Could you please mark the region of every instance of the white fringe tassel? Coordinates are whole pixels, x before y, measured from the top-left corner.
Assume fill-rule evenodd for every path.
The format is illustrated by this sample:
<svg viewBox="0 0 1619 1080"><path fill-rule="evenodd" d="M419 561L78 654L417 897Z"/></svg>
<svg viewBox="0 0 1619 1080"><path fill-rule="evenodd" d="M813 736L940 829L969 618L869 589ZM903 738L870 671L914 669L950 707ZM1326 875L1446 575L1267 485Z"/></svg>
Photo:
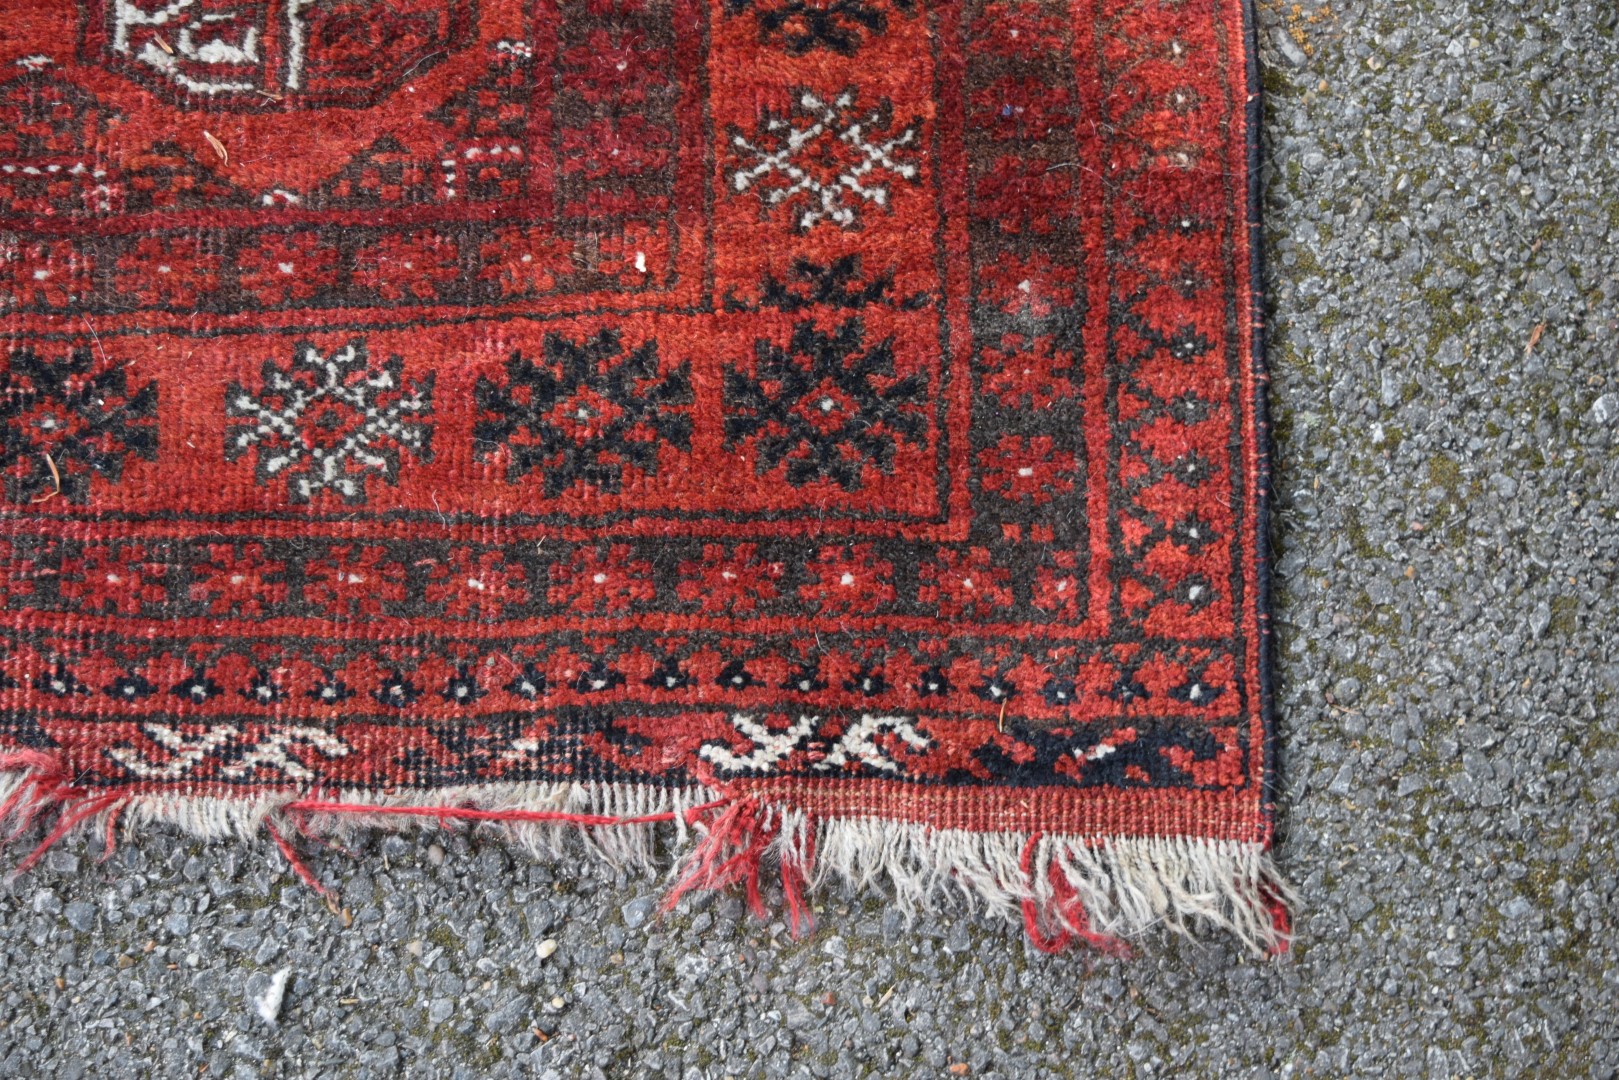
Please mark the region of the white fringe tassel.
<svg viewBox="0 0 1619 1080"><path fill-rule="evenodd" d="M687 810L715 798L702 788L673 789L635 785L570 782L499 784L388 792L346 791L334 799L350 806L474 808L491 812L550 812L629 819L672 812L676 843L688 843ZM284 794L251 799L164 795L139 796L126 805L119 830L127 833L149 823L172 825L206 840L259 836L266 821L277 822L284 807L304 797ZM660 823L581 825L569 822L543 823L499 823L538 859L562 860L569 836L581 838L588 851L611 866L652 872L660 862L655 849ZM441 820L430 816L348 813L311 813L306 819L312 832L341 839L369 829L438 829Z"/></svg>
<svg viewBox="0 0 1619 1080"><path fill-rule="evenodd" d="M1188 937L1203 928L1227 931L1258 956L1285 950L1289 937L1285 922L1279 926L1273 904L1291 912L1297 899L1260 844L1193 837L1136 837L1041 834L1029 854L1029 833L949 830L868 818L824 818L811 824L801 812L787 812L775 843L778 853L809 867L812 888L837 878L856 890L885 889L909 922L955 897L1009 918L1022 919L1025 901L1032 901L1037 911L1070 931L1129 941L1161 926ZM1053 874L1057 872L1083 905L1085 925L1063 919Z"/></svg>
<svg viewBox="0 0 1619 1080"><path fill-rule="evenodd" d="M792 867L812 890L838 883L853 891L884 890L909 922L955 900L1024 922L1035 912L1046 927L1090 937L1131 941L1160 926L1187 936L1206 928L1226 931L1259 956L1285 950L1288 931L1274 909L1292 909L1295 899L1260 844L1190 837L1130 837L1041 834L1030 851L1030 834L942 829L875 818L824 818L760 800L754 826L763 838L757 853ZM686 848L671 872L677 877L697 861L706 843L737 843L737 837L716 837L699 821L699 841L692 845L688 812L725 796L704 788L681 789L594 783L521 783L396 792L344 791L339 801L349 806L475 808L481 811L552 812L628 819L673 813L673 822L603 824L499 822L535 856L565 862L577 855L567 850L569 836L579 837L590 854L616 867L653 872L659 863L658 829L672 829L675 846ZM80 821L74 831L103 831L114 812L119 832L129 835L151 824L170 825L204 840L257 839L268 825L288 825L285 807L306 797L287 793L248 798L141 793ZM308 814L297 819L313 833L341 838L364 829L438 828L439 818L350 811ZM27 772L0 772L0 804L29 782ZM1075 896L1083 912L1074 920Z"/></svg>

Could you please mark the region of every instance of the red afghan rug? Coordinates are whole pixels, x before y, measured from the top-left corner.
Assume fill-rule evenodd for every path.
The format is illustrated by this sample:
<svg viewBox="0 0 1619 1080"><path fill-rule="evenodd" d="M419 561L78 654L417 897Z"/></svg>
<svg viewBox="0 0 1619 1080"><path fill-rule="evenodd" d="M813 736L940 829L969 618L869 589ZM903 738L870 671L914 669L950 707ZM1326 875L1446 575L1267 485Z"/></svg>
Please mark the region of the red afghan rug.
<svg viewBox="0 0 1619 1080"><path fill-rule="evenodd" d="M578 827L595 854L650 860L657 828L687 842L673 890L741 883L756 907L779 893L796 929L807 925L806 884L886 881L898 904L921 911L958 889L1024 921L1036 945L1117 944L1154 924L1223 926L1261 950L1286 941L1285 888L1272 871L1263 386L1253 274L1255 91L1250 27L1240 0L25 0L0 21L0 581L8 616L0 630L0 814L59 837L173 822L203 835L267 833L294 864L306 836L356 824L497 821L544 847Z"/></svg>

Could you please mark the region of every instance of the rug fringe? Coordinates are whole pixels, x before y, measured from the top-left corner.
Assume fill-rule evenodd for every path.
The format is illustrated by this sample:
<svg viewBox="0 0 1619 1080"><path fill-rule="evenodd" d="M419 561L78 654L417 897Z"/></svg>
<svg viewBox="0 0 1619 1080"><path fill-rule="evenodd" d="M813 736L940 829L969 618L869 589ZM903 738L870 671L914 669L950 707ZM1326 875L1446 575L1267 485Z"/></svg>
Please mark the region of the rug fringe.
<svg viewBox="0 0 1619 1080"><path fill-rule="evenodd" d="M1261 844L1196 837L1133 837L949 830L871 818L810 818L788 810L775 840L775 854L786 864L810 868L808 879L812 889L836 878L857 889L886 889L909 921L934 910L951 894L994 913L1021 920L1034 946L1055 953L1078 941L1115 955L1128 952L1127 942L1161 926L1189 938L1208 928L1228 932L1257 955L1278 954L1287 950L1296 898Z"/></svg>
<svg viewBox="0 0 1619 1080"><path fill-rule="evenodd" d="M1034 947L1056 953L1080 942L1115 956L1156 926L1189 936L1206 929L1223 929L1259 956L1286 951L1294 898L1261 844L1188 837L1129 837L973 832L859 817L818 817L754 794L735 796L709 789L582 783L495 784L428 791L343 792L339 797L282 791L246 798L145 791L115 792L81 786L59 760L44 752L0 754L0 829L14 842L32 825L49 823L45 837L12 871L12 879L25 872L67 835L100 830L106 858L118 835L161 823L206 840L268 836L296 875L325 897L331 894L299 857L294 837L326 842L368 829L435 828L454 822L499 824L536 856L564 860L568 836L580 838L591 855L615 866L652 872L659 864L658 829L672 829L675 846L687 848L675 861L665 912L692 892L742 886L749 909L760 918L769 917L762 882L766 866L779 872L786 917L795 937L810 932L814 921L805 893L839 883L856 891L883 889L910 922L954 898L1022 923Z"/></svg>

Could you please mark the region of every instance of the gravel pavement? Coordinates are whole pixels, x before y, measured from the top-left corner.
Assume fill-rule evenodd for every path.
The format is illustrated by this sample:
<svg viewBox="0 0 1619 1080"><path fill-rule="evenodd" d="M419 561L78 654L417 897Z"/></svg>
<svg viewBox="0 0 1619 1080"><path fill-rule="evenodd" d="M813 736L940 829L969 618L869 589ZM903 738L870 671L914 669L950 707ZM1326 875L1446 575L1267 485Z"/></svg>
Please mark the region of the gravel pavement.
<svg viewBox="0 0 1619 1080"><path fill-rule="evenodd" d="M70 844L0 898L0 1076L673 1076L1615 1076L1619 1059L1619 519L1619 16L1610 0L1433 0L1267 3L1260 16L1266 75L1267 244L1278 454L1283 790L1278 857L1304 901L1296 949L1280 962L1252 962L1226 942L1151 941L1135 961L1035 954L1012 929L959 912L906 932L875 897L825 898L820 933L804 942L746 917L734 896L698 902L657 920L658 882L591 870L561 876L488 838L445 834L370 839L355 859L320 851L311 862L353 913L347 927L269 851L149 834L100 866ZM280 970L290 969L276 1026L255 1007Z"/></svg>

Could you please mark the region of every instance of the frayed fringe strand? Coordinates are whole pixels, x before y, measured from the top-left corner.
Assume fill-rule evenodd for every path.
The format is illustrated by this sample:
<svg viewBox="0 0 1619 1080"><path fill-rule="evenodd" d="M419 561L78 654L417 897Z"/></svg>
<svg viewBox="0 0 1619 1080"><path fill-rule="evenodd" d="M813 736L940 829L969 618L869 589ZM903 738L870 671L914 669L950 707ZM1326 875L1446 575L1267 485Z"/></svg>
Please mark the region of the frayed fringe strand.
<svg viewBox="0 0 1619 1080"><path fill-rule="evenodd" d="M945 830L878 819L839 818L810 821L795 812L774 843L783 863L812 868L808 876L812 888L837 878L859 889L886 888L908 920L932 912L953 895L1007 917L1022 919L1031 941L1044 951L1059 952L1077 940L1115 955L1129 951L1126 942L1161 926L1189 937L1203 928L1227 931L1256 954L1280 954L1290 942L1290 910L1297 901L1260 844L1191 837L1103 837Z"/></svg>
<svg viewBox="0 0 1619 1080"><path fill-rule="evenodd" d="M669 827L686 852L677 859L665 911L693 891L741 886L754 914L768 917L762 882L767 866L779 873L787 919L795 936L810 932L813 920L806 892L838 882L856 890L885 889L908 921L933 913L955 899L1022 922L1034 947L1054 953L1080 942L1109 954L1127 954L1129 942L1160 926L1185 935L1209 928L1228 932L1258 955L1286 950L1293 896L1260 844L1187 837L1132 838L946 830L873 818L823 818L755 796L729 796L702 788L680 789L600 784L502 784L415 792L347 792L331 798L282 792L241 798L81 788L60 761L42 752L0 754L0 827L12 841L33 825L50 821L44 840L17 865L12 876L25 872L70 833L100 830L109 856L118 835L152 824L171 825L206 840L268 836L297 876L330 900L331 894L299 857L297 839L329 844L367 828L443 827L452 822L500 824L537 856L566 861L567 837L579 837L591 855L615 866L652 871L658 862L657 830Z"/></svg>
<svg viewBox="0 0 1619 1080"><path fill-rule="evenodd" d="M705 829L705 836L695 849L676 864L677 880L665 901L664 910L670 910L689 892L726 888L739 883L744 884L749 909L760 919L769 917L760 886L762 868L767 856L773 856L779 868L790 928L796 938L812 930L814 917L803 897L814 855L814 838L804 832L801 816L752 797L733 800Z"/></svg>

